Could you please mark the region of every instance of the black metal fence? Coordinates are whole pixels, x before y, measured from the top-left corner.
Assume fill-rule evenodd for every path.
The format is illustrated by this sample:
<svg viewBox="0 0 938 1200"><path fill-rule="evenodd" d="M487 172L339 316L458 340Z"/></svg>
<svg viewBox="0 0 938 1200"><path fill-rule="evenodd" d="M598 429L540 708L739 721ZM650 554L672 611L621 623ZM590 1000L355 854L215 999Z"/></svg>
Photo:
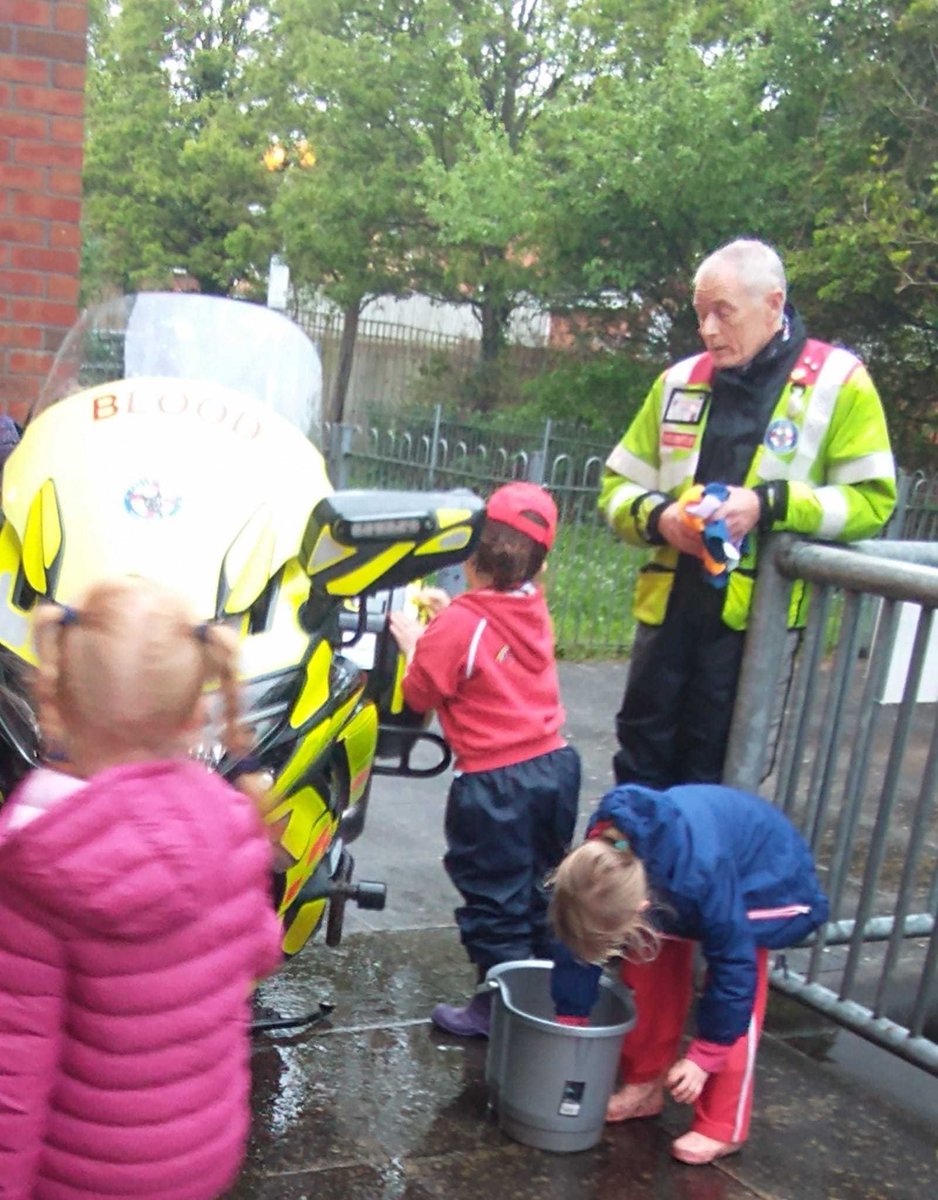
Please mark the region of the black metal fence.
<svg viewBox="0 0 938 1200"><path fill-rule="evenodd" d="M485 424L451 421L437 407L423 420L410 417L405 425L392 417L365 426L337 425L324 431L332 478L336 487L388 487L401 488L468 487L485 495L507 479L527 479L549 487L562 516L556 542L544 578L560 655L575 658L627 655L635 632L630 610L635 576L645 554L615 539L598 513L596 503L603 465L611 445L569 426L547 420L540 429L526 433L502 431ZM938 474L902 474L898 507L887 531L889 537L938 541Z"/></svg>

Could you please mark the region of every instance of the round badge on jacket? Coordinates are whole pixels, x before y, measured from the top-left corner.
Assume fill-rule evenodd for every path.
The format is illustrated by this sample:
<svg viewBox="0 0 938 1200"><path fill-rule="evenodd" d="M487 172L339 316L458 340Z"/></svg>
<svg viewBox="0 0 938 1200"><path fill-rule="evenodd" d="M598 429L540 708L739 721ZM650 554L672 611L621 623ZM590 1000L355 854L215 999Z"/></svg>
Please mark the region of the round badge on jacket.
<svg viewBox="0 0 938 1200"><path fill-rule="evenodd" d="M766 431L764 439L764 443L767 449L778 455L790 452L796 447L800 433L794 422L786 418L781 418L771 422Z"/></svg>

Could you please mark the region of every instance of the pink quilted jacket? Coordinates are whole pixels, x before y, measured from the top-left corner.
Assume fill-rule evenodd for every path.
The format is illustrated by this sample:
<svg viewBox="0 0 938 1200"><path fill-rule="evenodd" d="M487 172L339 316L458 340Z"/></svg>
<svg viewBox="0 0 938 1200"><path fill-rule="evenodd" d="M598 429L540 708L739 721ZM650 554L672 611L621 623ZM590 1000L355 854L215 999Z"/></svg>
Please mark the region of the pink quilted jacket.
<svg viewBox="0 0 938 1200"><path fill-rule="evenodd" d="M232 1183L242 1160L249 1122L249 1021L252 984L279 963L281 932L269 898L270 846L252 802L192 761L152 762L111 769L84 783L43 769L28 777L0 812L0 1198L6 1200L211 1200Z"/></svg>

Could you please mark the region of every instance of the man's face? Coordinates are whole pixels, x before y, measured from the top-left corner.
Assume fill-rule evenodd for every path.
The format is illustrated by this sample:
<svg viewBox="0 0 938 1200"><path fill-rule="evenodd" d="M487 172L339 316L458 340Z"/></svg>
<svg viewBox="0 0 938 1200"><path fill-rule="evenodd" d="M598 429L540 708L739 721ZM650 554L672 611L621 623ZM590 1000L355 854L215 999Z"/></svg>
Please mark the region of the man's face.
<svg viewBox="0 0 938 1200"><path fill-rule="evenodd" d="M759 297L745 288L732 268L716 266L701 277L694 294L694 305L701 337L717 369L742 366L749 362L771 339L780 327L783 307L782 291L775 289Z"/></svg>

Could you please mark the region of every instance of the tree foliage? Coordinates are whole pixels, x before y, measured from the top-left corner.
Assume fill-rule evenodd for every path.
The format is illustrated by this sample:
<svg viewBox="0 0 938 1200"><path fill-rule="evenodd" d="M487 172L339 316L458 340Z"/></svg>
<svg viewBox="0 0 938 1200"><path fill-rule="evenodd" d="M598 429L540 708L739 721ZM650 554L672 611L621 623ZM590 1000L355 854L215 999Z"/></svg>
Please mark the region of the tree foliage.
<svg viewBox="0 0 938 1200"><path fill-rule="evenodd" d="M668 359L697 347L688 283L699 257L736 235L760 236L777 244L790 270L793 297L816 335L844 342L863 353L882 388L903 462L919 462L934 454L938 336L938 97L938 3L934 0L478 0L191 0L126 0L118 7L95 0L92 26L86 183L86 291L163 278L172 267L186 266L208 291L261 280L270 253L285 253L295 283L324 292L342 308L351 334L369 296L418 292L471 305L480 320L483 363L467 394L483 408L498 400L500 358L510 313L529 294L554 310L593 313L585 355L630 360L621 379L640 381ZM548 409L572 394L595 423L615 405L617 372L592 360L580 378L569 364L539 389ZM267 173L260 160L271 140L282 147L286 169Z"/></svg>
<svg viewBox="0 0 938 1200"><path fill-rule="evenodd" d="M110 287L125 288L164 283L180 267L195 277L204 291L225 293L246 274L246 264L234 258L227 245L230 236L255 220L253 210L263 206L270 185L260 169L257 139L244 80L262 7L247 0L127 0L98 9L91 24L85 164L85 244L93 259L83 281L86 296Z"/></svg>

